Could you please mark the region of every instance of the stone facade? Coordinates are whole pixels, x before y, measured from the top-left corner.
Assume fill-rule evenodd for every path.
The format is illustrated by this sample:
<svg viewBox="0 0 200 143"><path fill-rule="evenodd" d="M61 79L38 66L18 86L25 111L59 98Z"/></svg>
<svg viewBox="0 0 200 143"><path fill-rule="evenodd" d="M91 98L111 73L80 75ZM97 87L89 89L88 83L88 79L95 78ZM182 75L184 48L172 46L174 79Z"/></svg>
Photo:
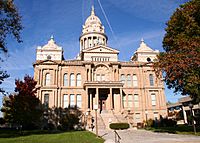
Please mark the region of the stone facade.
<svg viewBox="0 0 200 143"><path fill-rule="evenodd" d="M163 81L156 77L152 65L152 63L159 52L152 50L142 39L138 50L133 55L130 61L124 62L119 61L118 58L119 51L107 46L107 41L108 39L105 33L104 28L99 18L95 14L94 8L93 8L83 27L82 33L79 40L80 42L80 52L78 56L75 60L64 60L63 55L63 49L57 45L52 36L46 45L37 48L36 61L34 64L34 77L37 82L37 95L43 103L50 107L62 107L64 108L72 106L76 106L84 112L89 110L93 111L96 105L100 114L103 111L112 111L116 113L123 113L128 112L132 114L136 122L142 122L148 118L154 119L161 117L159 115L166 116L166 101L164 93L164 88Z"/></svg>

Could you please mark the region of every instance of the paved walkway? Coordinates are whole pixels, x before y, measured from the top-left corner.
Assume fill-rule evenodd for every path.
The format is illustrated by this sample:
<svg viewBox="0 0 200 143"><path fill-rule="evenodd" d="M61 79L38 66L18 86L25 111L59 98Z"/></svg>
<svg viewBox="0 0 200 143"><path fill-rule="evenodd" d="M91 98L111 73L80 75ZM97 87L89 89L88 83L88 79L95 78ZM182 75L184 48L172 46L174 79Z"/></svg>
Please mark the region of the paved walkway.
<svg viewBox="0 0 200 143"><path fill-rule="evenodd" d="M140 130L135 130L132 129L128 130L121 130L117 131L121 138L122 138L120 142L121 143L200 143L200 136L186 135L182 135L163 133L155 133L150 131ZM105 143L114 143L114 132L110 130L100 130L99 132L99 136L103 137L106 140Z"/></svg>

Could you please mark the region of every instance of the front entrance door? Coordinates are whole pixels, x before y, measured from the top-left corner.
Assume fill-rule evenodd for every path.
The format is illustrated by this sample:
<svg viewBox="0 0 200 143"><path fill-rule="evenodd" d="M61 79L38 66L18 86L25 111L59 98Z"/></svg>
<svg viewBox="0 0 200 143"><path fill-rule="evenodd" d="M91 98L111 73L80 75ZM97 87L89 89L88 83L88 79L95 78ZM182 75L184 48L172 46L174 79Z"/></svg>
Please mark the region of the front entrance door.
<svg viewBox="0 0 200 143"><path fill-rule="evenodd" d="M99 103L100 111L105 110L106 110L106 100L100 99Z"/></svg>

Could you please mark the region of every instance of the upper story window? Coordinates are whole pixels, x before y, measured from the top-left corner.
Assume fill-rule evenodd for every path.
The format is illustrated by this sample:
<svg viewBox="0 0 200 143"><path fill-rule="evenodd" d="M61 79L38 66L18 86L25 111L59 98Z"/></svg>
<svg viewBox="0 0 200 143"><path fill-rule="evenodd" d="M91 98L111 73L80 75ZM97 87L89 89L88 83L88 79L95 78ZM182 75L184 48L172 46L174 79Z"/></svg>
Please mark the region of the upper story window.
<svg viewBox="0 0 200 143"><path fill-rule="evenodd" d="M136 87L138 86L137 76L135 75L133 75L133 86Z"/></svg>
<svg viewBox="0 0 200 143"><path fill-rule="evenodd" d="M65 73L63 78L64 80L63 84L65 85L63 86L68 86L68 75L69 74Z"/></svg>
<svg viewBox="0 0 200 143"><path fill-rule="evenodd" d="M131 75L129 73L127 76L127 86L130 87L131 87Z"/></svg>
<svg viewBox="0 0 200 143"><path fill-rule="evenodd" d="M45 76L45 85L50 85L50 73L47 73Z"/></svg>
<svg viewBox="0 0 200 143"><path fill-rule="evenodd" d="M73 72L71 75L70 73L70 86L75 86L75 76Z"/></svg>
<svg viewBox="0 0 200 143"><path fill-rule="evenodd" d="M77 79L76 77L77 81L77 86L81 86L81 74L79 74L81 73L77 74Z"/></svg>
<svg viewBox="0 0 200 143"><path fill-rule="evenodd" d="M124 84L125 82L125 76L126 75L122 74L121 75L120 81Z"/></svg>
<svg viewBox="0 0 200 143"><path fill-rule="evenodd" d="M150 74L149 77L150 86L154 86L154 78L153 74Z"/></svg>

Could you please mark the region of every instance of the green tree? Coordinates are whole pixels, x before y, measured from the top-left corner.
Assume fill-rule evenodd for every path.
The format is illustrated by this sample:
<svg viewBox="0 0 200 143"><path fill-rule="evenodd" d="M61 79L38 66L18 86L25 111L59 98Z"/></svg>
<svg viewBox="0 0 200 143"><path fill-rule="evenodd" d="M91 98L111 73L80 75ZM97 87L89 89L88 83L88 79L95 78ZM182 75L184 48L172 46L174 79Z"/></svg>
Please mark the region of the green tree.
<svg viewBox="0 0 200 143"><path fill-rule="evenodd" d="M160 53L158 57L158 61L154 65L157 73L164 72L164 76L167 86L171 88L175 89L175 92L180 92L184 95L190 95L195 101L200 102L200 0L192 0L182 5L176 10L167 23L166 33L163 40L163 47L165 52Z"/></svg>
<svg viewBox="0 0 200 143"><path fill-rule="evenodd" d="M9 96L9 99L6 99L6 101L3 105L2 112L4 112L4 118L10 123L22 126L24 128L22 129L27 129L39 127L41 126L41 121L43 112L42 105L39 99L35 96L36 90L35 85L36 87L36 82L33 78L29 76L25 76L24 79L24 81L18 80L17 79L15 83L16 85L15 89L16 93L17 94Z"/></svg>
<svg viewBox="0 0 200 143"><path fill-rule="evenodd" d="M21 29L22 31L21 17L19 14L17 9L14 4L13 0L0 0L0 54L2 53L6 53L7 51L6 40L8 36L12 36L18 41L16 42L21 42L20 35ZM0 69L0 86L4 80L5 79L9 77L9 76L6 71L1 69L1 66ZM0 89L0 93L4 93L5 92L1 87ZM4 61L3 60L1 56L0 58L0 62Z"/></svg>

